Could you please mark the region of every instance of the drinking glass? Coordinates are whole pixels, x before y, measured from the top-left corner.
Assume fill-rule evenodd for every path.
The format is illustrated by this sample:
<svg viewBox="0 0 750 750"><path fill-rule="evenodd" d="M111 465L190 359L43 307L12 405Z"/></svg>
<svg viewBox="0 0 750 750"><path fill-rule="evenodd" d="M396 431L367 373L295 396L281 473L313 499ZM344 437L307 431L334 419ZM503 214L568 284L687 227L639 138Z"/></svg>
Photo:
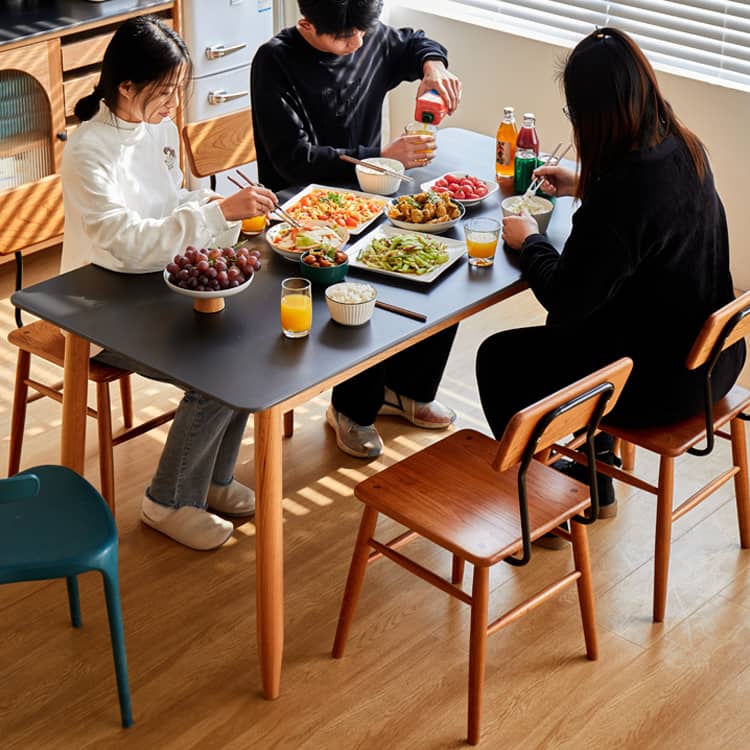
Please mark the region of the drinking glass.
<svg viewBox="0 0 750 750"><path fill-rule="evenodd" d="M483 217L470 220L464 226L465 239L468 253L469 264L473 266L486 267L493 264L500 232L501 224L497 219Z"/></svg>
<svg viewBox="0 0 750 750"><path fill-rule="evenodd" d="M287 338L300 338L308 335L312 325L312 310L311 283L308 279L294 277L285 279L281 282L280 316L282 332Z"/></svg>
<svg viewBox="0 0 750 750"><path fill-rule="evenodd" d="M409 123L405 127L404 132L409 135L418 135L431 136L433 140L432 144L433 148L426 148L422 153L424 153L426 158L431 159L433 158L435 149L434 142L437 131L437 127L431 124L414 121Z"/></svg>

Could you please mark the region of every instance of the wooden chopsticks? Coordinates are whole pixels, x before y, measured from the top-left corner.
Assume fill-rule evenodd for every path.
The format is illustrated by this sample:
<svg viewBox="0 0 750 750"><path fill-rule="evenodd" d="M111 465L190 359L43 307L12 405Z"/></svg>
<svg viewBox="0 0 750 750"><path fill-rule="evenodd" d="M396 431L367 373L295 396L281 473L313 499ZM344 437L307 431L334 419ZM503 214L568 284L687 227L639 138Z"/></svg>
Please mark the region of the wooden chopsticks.
<svg viewBox="0 0 750 750"><path fill-rule="evenodd" d="M397 172L388 168L369 162L364 161L350 156L346 154L340 154L339 158L347 162L363 166L369 169L395 177L396 177L403 181L416 182L414 178Z"/></svg>
<svg viewBox="0 0 750 750"><path fill-rule="evenodd" d="M375 307L401 315L422 322L426 322L428 317L424 314L377 300L375 301Z"/></svg>
<svg viewBox="0 0 750 750"><path fill-rule="evenodd" d="M281 207L277 201L273 211L279 214L292 226L300 229L302 225L299 222ZM242 172L241 170L237 169L236 172L249 186L258 187L263 187L263 186L253 181ZM246 185L243 185L231 176L227 174L227 179L240 189L244 189Z"/></svg>

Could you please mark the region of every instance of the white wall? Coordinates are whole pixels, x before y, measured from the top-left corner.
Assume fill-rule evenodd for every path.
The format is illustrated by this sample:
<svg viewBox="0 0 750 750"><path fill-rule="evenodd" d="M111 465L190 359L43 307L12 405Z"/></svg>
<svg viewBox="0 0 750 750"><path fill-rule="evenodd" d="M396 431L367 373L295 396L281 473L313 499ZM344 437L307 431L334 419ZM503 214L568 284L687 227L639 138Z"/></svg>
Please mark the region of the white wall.
<svg viewBox="0 0 750 750"><path fill-rule="evenodd" d="M421 28L448 48L451 68L463 80L464 90L461 107L453 117L447 119L446 126L463 127L494 136L504 106L514 105L517 114L528 111L535 112L543 151L550 150L560 141L567 143L570 138L569 125L561 110L563 102L555 76L566 53L564 48L526 39L496 30L442 18L427 12L395 7L391 4L389 22L393 25ZM663 91L679 116L704 142L708 149L718 188L726 207L730 234L732 271L736 288L750 289L750 211L746 197L747 169L744 165L750 155L750 94L679 77L660 73L659 78ZM399 132L405 123L413 119L415 84L399 86L390 96L391 127L393 132ZM487 164L487 175L493 174L494 165Z"/></svg>

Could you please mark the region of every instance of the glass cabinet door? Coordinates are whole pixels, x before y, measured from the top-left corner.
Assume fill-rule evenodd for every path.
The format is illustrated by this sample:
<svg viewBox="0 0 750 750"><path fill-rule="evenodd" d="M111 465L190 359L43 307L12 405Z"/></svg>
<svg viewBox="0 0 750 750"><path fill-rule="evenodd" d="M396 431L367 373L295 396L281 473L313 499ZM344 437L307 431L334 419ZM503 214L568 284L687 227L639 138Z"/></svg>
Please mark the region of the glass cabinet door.
<svg viewBox="0 0 750 750"><path fill-rule="evenodd" d="M48 95L42 85L34 76L18 69L0 70L0 191L14 188L40 179L54 172L54 157L52 149L51 115Z"/></svg>

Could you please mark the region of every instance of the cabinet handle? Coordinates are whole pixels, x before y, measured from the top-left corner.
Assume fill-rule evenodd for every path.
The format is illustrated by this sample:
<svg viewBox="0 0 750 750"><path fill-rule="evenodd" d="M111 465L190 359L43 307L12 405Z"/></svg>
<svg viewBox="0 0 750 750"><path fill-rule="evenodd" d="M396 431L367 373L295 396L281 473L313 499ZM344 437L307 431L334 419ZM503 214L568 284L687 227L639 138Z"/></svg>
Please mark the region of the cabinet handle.
<svg viewBox="0 0 750 750"><path fill-rule="evenodd" d="M63 142L67 141L68 136L66 132L65 131L61 131L56 134L56 138L61 141Z"/></svg>
<svg viewBox="0 0 750 750"><path fill-rule="evenodd" d="M243 91L231 93L228 93L224 90L210 91L207 98L210 105L216 105L245 97L249 95L249 91Z"/></svg>
<svg viewBox="0 0 750 750"><path fill-rule="evenodd" d="M242 43L226 47L223 45L216 45L206 48L205 53L206 57L210 60L214 60L228 55L238 51L246 47L246 43Z"/></svg>

